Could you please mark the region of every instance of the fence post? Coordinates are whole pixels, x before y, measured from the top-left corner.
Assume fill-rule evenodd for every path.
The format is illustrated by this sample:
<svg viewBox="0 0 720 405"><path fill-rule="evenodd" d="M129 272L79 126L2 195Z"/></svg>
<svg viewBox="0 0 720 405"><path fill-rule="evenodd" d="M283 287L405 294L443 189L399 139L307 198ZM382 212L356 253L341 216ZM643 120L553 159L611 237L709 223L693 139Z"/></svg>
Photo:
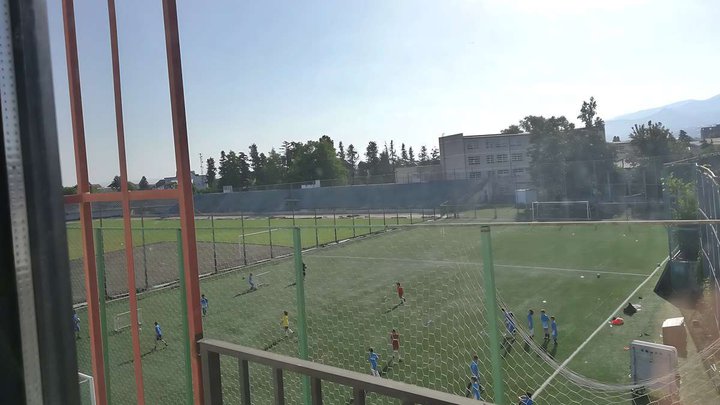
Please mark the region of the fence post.
<svg viewBox="0 0 720 405"><path fill-rule="evenodd" d="M193 405L193 389L190 342L189 329L189 323L187 309L187 296L184 272L184 257L182 241L182 229L176 229L177 243L178 265L178 272L180 288L180 312L182 315L183 345L184 353L186 404Z"/></svg>
<svg viewBox="0 0 720 405"><path fill-rule="evenodd" d="M410 222L411 226L413 224L412 209L410 211L410 216L409 214L410 218Z"/></svg>
<svg viewBox="0 0 720 405"><path fill-rule="evenodd" d="M145 238L144 215L144 208L145 206L144 203L141 207L141 235L143 251L143 264L145 284L145 290L149 289L148 274L147 266L146 243Z"/></svg>
<svg viewBox="0 0 720 405"><path fill-rule="evenodd" d="M102 292L99 296L99 311L104 363L104 371L107 403L111 404L111 388L109 364L109 343L107 325L106 305L107 291L107 286L105 274L104 245L103 229L95 229L96 264L98 283L98 290Z"/></svg>
<svg viewBox="0 0 720 405"><path fill-rule="evenodd" d="M355 221L355 216L353 213L351 216L352 220L353 238L357 237L356 236Z"/></svg>
<svg viewBox="0 0 720 405"><path fill-rule="evenodd" d="M492 254L490 227L484 224L481 228L481 236L483 263L484 286L486 301L486 312L488 316L492 373L493 377L493 402L497 404L503 404L507 402L504 393L501 350L500 333L498 325L498 310L494 274L494 264Z"/></svg>
<svg viewBox="0 0 720 405"><path fill-rule="evenodd" d="M214 269L214 273L218 272L217 258L216 243L215 231L214 222L214 215L211 215L211 231L212 237L213 255Z"/></svg>
<svg viewBox="0 0 720 405"><path fill-rule="evenodd" d="M336 214L336 210L334 209L333 209L333 219L334 235L335 243L337 243L338 242L337 233Z"/></svg>
<svg viewBox="0 0 720 405"><path fill-rule="evenodd" d="M372 234L372 230L371 213L369 207L368 209L368 220L369 230L369 234Z"/></svg>
<svg viewBox="0 0 720 405"><path fill-rule="evenodd" d="M386 211L387 210L383 209L383 225L384 231L387 231L386 214Z"/></svg>
<svg viewBox="0 0 720 405"><path fill-rule="evenodd" d="M273 248L272 235L271 220L271 216L268 216L268 229L269 239L270 255L271 260L273 257Z"/></svg>
<svg viewBox="0 0 720 405"><path fill-rule="evenodd" d="M242 248L243 263L246 267L247 265L246 244L245 237L244 220L244 216L242 212L241 213L241 228Z"/></svg>
<svg viewBox="0 0 720 405"><path fill-rule="evenodd" d="M316 248L320 247L319 246L318 228L317 225L317 209L315 209L314 212L314 216L315 232Z"/></svg>
<svg viewBox="0 0 720 405"><path fill-rule="evenodd" d="M399 225L399 210L400 209L396 208L396 225Z"/></svg>
<svg viewBox="0 0 720 405"><path fill-rule="evenodd" d="M307 329L305 307L305 298L303 269L302 248L300 228L296 227L293 230L294 262L296 282L297 318L298 342L298 349L299 359L308 360L308 344ZM303 392L304 404L309 405L311 402L310 380L308 376L303 376Z"/></svg>

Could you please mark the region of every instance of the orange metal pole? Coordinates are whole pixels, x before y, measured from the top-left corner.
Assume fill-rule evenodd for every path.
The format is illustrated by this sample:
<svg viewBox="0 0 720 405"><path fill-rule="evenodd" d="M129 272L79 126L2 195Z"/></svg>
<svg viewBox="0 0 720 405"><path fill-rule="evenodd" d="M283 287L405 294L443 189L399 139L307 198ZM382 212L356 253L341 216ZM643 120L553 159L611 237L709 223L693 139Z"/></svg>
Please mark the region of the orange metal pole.
<svg viewBox="0 0 720 405"><path fill-rule="evenodd" d="M192 187L190 175L190 162L187 135L187 128L185 108L177 14L177 10L175 0L163 0L163 9L165 28L166 47L175 151L178 184L180 217L182 232L182 240L184 255L184 264L188 319L188 332L191 342L191 363L194 404L203 405L203 395L201 361L198 351L197 341L203 337L200 307L197 303L200 299L198 264L196 245Z"/></svg>
<svg viewBox="0 0 720 405"><path fill-rule="evenodd" d="M115 0L108 0L108 4L111 50L113 78L115 111L119 160L123 214L125 251L128 281L132 341L133 345L134 371L135 375L137 404L141 405L145 403L139 332L138 327L137 296L135 280L135 268L134 264L132 230L129 190L128 185L126 151L125 144L120 73Z"/></svg>
<svg viewBox="0 0 720 405"><path fill-rule="evenodd" d="M80 205L80 218L83 249L86 297L88 309L88 317L91 351L92 368L97 404L106 405L107 401L105 370L99 308L99 297L94 244L91 204L83 201ZM79 194L89 193L90 187L88 172L84 126L77 46L74 9L73 0L63 0L62 8L65 37L66 58L70 100L77 185Z"/></svg>

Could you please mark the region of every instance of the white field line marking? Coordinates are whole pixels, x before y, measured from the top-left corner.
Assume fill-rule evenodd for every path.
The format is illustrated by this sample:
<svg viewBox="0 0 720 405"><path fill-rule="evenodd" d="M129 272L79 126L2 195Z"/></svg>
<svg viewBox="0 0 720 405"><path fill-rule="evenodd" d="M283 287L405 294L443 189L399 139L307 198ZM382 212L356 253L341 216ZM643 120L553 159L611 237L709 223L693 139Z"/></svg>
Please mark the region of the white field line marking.
<svg viewBox="0 0 720 405"><path fill-rule="evenodd" d="M563 268L548 267L536 266L512 265L500 264L495 264L496 267L504 267L526 269L548 270L553 271L581 272L586 273L608 274L621 275L625 275L641 277L647 277L647 274L636 273L622 272L604 271L583 269Z"/></svg>
<svg viewBox="0 0 720 405"><path fill-rule="evenodd" d="M260 273L255 275L256 277L264 275L270 273L270 271L266 271L262 273Z"/></svg>
<svg viewBox="0 0 720 405"><path fill-rule="evenodd" d="M245 234L244 237L256 235L266 233L268 233L268 230L265 230L261 231ZM279 229L277 228L269 230L272 232L273 231L278 231ZM241 238L244 236L242 234L238 236Z"/></svg>
<svg viewBox="0 0 720 405"><path fill-rule="evenodd" d="M548 378L533 394L533 400L536 400L539 395L550 383L573 359L601 330L605 328L615 314L620 312L625 307L626 303L630 301L637 293L658 271L664 267L669 258L668 255L660 264L645 280L638 285L636 289L631 292L626 299L622 301L620 305L610 314L606 320L602 322L594 332L584 341L580 345Z"/></svg>
<svg viewBox="0 0 720 405"><path fill-rule="evenodd" d="M451 265L469 265L482 266L482 263L470 262L439 260L426 260L418 259L396 258L363 257L359 256L327 255L313 255L312 258L327 258L367 260L381 260L401 262L416 263L448 264ZM556 271L574 272L600 274L622 275L640 277L647 277L647 274L623 272L619 272L595 270L584 269L562 268L518 265L500 264L495 264L495 267L500 267L524 269L530 269Z"/></svg>

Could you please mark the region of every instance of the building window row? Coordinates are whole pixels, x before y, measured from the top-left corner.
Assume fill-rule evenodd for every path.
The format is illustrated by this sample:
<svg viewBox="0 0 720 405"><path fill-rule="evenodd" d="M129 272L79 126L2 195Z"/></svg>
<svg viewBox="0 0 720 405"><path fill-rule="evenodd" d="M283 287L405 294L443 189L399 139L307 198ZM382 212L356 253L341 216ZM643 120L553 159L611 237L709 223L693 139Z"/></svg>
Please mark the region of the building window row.
<svg viewBox="0 0 720 405"><path fill-rule="evenodd" d="M508 154L499 154L497 155L486 155L485 158L487 164L502 163L508 163ZM468 165L478 165L482 163L482 156L468 156ZM522 153L514 153L510 155L512 161L515 162L524 161Z"/></svg>
<svg viewBox="0 0 720 405"><path fill-rule="evenodd" d="M507 148L509 143L505 140L487 140L486 143L486 147L487 149L498 148Z"/></svg>
<svg viewBox="0 0 720 405"><path fill-rule="evenodd" d="M473 171L469 173L469 178L474 179L475 179L481 178L481 172L479 171Z"/></svg>

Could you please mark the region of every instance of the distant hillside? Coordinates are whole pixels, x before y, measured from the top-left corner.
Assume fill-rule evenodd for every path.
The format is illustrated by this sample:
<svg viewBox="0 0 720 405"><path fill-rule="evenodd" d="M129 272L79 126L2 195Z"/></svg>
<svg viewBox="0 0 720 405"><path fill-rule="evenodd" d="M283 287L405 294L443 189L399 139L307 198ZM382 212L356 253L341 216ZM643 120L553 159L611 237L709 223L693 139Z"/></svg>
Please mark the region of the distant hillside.
<svg viewBox="0 0 720 405"><path fill-rule="evenodd" d="M623 139L627 139L633 125L645 123L650 120L654 122L661 122L675 133L684 130L692 137L700 137L700 127L720 124L720 94L706 100L686 100L659 107L639 111L619 116L606 121L606 135L609 139L617 135Z"/></svg>

